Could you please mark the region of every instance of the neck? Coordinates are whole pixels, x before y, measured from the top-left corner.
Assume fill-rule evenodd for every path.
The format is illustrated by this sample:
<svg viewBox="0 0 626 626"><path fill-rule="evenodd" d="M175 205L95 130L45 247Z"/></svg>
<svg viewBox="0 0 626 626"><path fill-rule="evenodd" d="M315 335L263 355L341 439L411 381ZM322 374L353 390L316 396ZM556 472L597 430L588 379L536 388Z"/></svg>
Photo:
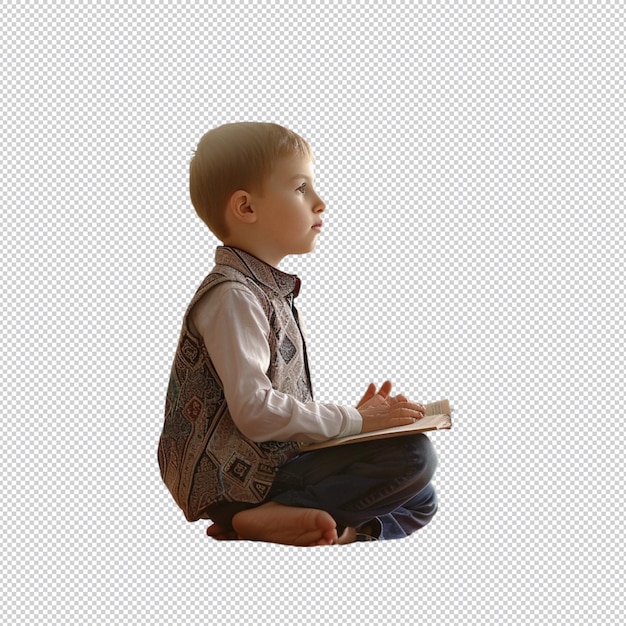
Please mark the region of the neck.
<svg viewBox="0 0 626 626"><path fill-rule="evenodd" d="M225 246L236 248L244 251L269 265L270 265L277 269L284 258L284 256L276 253L256 243L240 240L233 238L227 238L229 239L222 241Z"/></svg>

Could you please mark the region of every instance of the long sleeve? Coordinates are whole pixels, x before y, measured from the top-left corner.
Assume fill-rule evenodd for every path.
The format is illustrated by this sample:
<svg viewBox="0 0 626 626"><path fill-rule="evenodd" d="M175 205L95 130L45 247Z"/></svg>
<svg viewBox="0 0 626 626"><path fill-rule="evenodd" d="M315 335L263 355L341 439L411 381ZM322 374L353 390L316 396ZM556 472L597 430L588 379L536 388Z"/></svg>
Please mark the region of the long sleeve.
<svg viewBox="0 0 626 626"><path fill-rule="evenodd" d="M271 357L268 339L270 328L266 317L257 300L246 288L231 281L214 287L191 311L190 321L202 338L223 385L226 400L233 421L244 435L255 442L274 441L299 441L308 443L360 433L362 420L357 408L317 402L301 402L289 395L275 390L266 374Z"/></svg>

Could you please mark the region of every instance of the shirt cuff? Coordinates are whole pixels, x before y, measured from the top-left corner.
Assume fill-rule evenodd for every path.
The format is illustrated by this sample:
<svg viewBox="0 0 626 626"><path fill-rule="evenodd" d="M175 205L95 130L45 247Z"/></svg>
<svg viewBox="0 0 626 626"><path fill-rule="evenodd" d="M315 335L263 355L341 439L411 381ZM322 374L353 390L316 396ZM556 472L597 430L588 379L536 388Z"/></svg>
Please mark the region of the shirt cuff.
<svg viewBox="0 0 626 626"><path fill-rule="evenodd" d="M341 432L336 436L339 437L352 436L360 433L362 429L362 417L359 412L355 407L341 406L340 408L345 417L345 425Z"/></svg>

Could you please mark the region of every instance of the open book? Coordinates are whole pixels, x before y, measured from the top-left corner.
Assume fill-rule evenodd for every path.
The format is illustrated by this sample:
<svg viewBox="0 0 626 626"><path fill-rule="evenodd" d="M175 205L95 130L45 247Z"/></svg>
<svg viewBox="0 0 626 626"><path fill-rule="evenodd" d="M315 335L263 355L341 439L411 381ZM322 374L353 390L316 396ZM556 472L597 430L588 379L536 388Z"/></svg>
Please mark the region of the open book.
<svg viewBox="0 0 626 626"><path fill-rule="evenodd" d="M451 414L452 410L447 399L446 399L424 405L426 410L425 416L413 423L381 430L332 439L318 443L301 445L301 453L319 449L390 437L395 437L435 430L452 428Z"/></svg>

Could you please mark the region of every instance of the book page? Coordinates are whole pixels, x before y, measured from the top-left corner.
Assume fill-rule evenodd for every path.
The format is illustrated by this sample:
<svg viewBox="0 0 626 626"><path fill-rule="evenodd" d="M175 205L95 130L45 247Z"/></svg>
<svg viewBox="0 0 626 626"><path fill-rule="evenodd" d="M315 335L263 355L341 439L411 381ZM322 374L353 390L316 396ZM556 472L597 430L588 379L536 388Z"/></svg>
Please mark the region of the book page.
<svg viewBox="0 0 626 626"><path fill-rule="evenodd" d="M424 406L426 410L426 416L433 415L450 415L451 413L449 402L447 399L444 399L439 401L426 404Z"/></svg>

